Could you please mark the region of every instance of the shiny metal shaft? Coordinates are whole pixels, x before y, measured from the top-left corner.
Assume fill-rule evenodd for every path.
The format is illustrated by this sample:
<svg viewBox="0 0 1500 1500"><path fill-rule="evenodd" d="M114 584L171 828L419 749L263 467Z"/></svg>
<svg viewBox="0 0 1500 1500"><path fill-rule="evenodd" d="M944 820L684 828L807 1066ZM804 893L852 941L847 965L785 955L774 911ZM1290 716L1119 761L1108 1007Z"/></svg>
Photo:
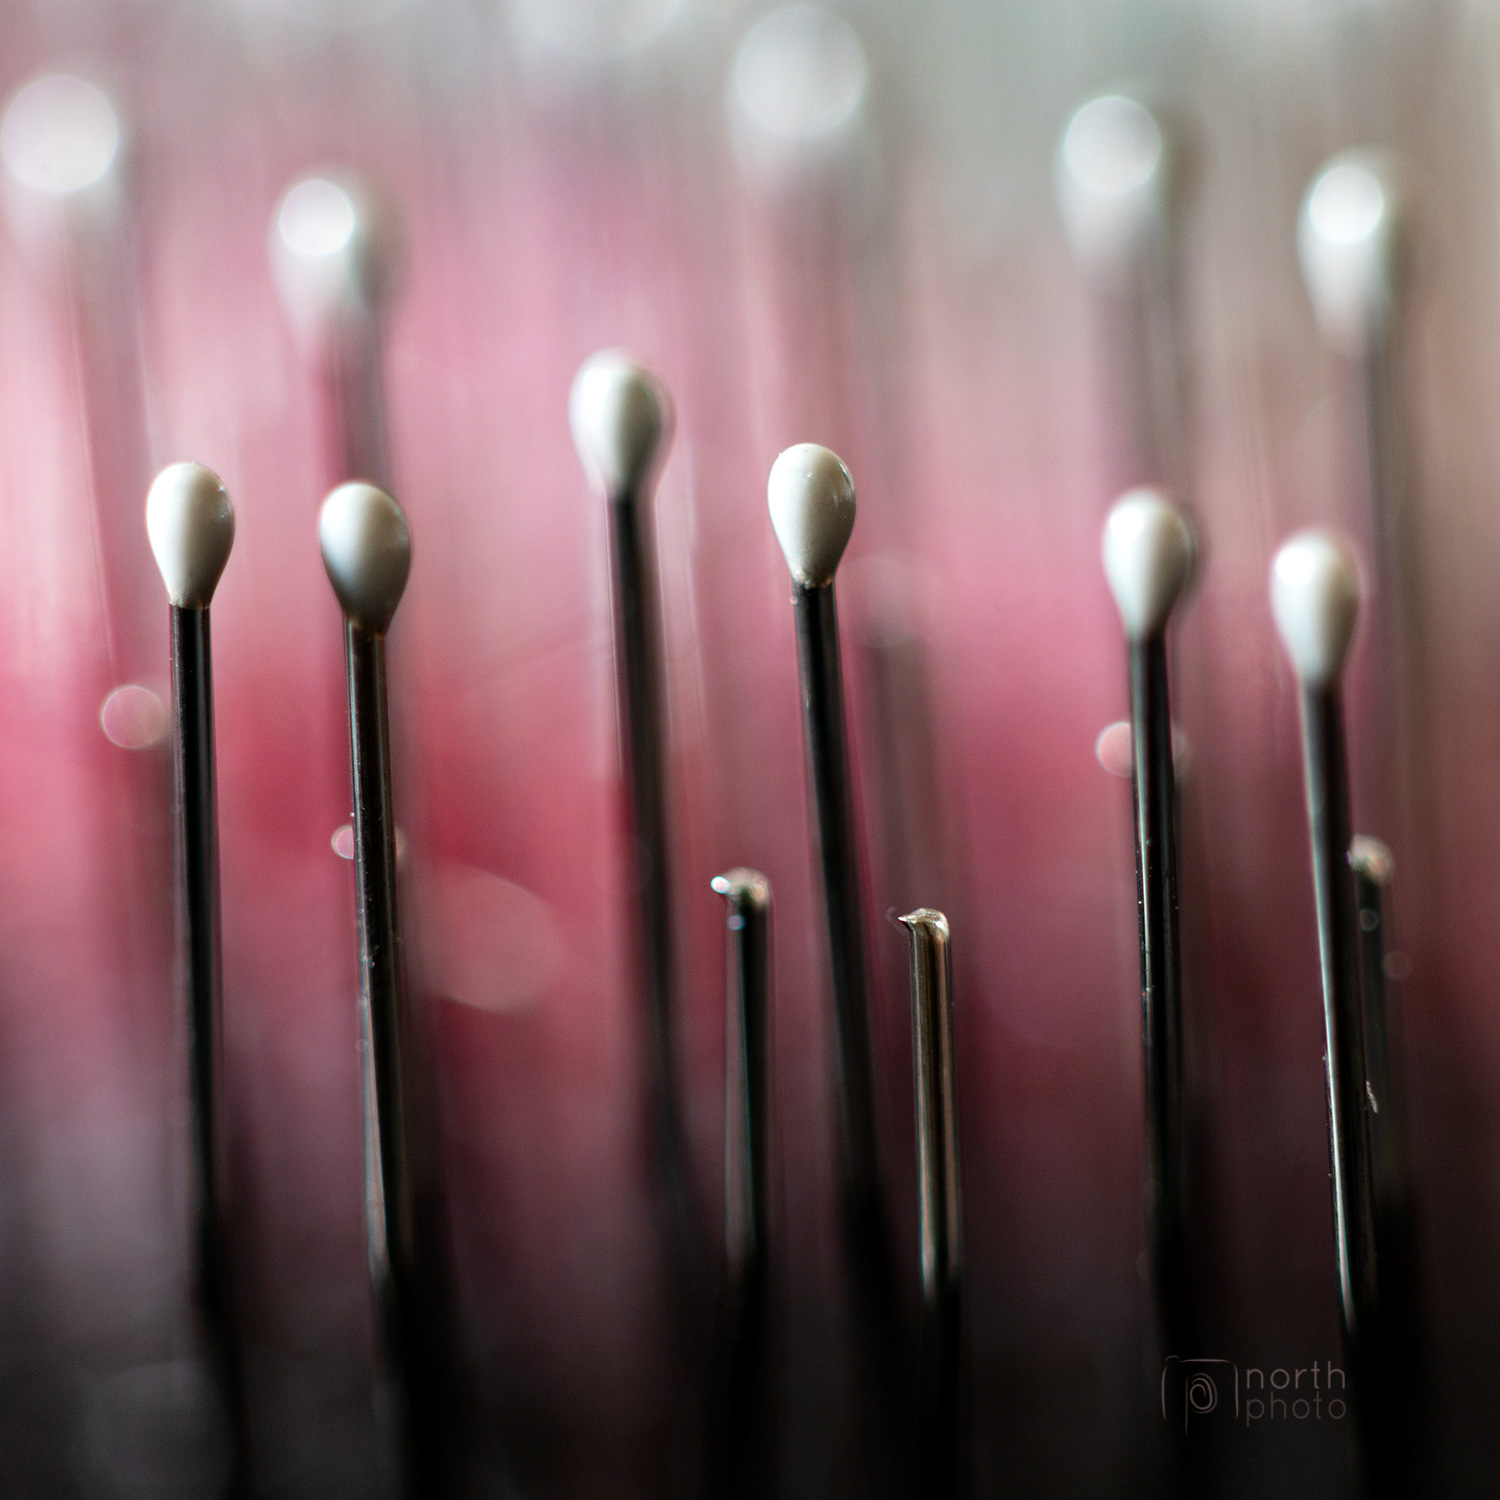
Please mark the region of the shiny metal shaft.
<svg viewBox="0 0 1500 1500"><path fill-rule="evenodd" d="M1341 695L1336 688L1303 686L1301 712L1306 790L1319 942L1326 1039L1326 1067L1331 1166L1342 1319L1346 1337L1355 1351L1377 1309L1377 1275L1366 1057L1357 944L1354 882L1348 859L1351 839L1348 779Z"/></svg>
<svg viewBox="0 0 1500 1500"><path fill-rule="evenodd" d="M922 1305L922 1345L918 1395L917 1482L920 1493L939 1499L955 1494L957 1486L961 1403L961 1321L963 1278L962 1218L953 1025L951 939L944 914L924 907L901 918L910 936L911 980Z"/></svg>
<svg viewBox="0 0 1500 1500"><path fill-rule="evenodd" d="M891 1440L890 1424L900 1401L904 1375L898 1292L879 1171L870 1011L855 814L845 716L837 613L833 583L815 587L794 584L794 603L808 781L821 883L834 1015L835 1108L837 1113L842 1221L852 1289L853 1315L868 1399L866 1415L882 1442ZM872 1458L877 1474L890 1468Z"/></svg>
<svg viewBox="0 0 1500 1500"><path fill-rule="evenodd" d="M1136 861L1141 977L1141 1008L1146 1137L1146 1223L1152 1279L1166 1352L1181 1355L1192 1339L1191 1304L1187 1281L1185 1186L1186 1162L1182 996L1178 899L1177 800L1166 649L1162 634L1130 643L1129 657Z"/></svg>
<svg viewBox="0 0 1500 1500"><path fill-rule="evenodd" d="M226 1167L221 922L210 618L208 609L170 607L170 644L178 880L179 973L186 1023L192 1155L192 1211L194 1298L224 1399L235 1447L231 1493L246 1493L248 1454L241 1341L234 1311L226 1227Z"/></svg>

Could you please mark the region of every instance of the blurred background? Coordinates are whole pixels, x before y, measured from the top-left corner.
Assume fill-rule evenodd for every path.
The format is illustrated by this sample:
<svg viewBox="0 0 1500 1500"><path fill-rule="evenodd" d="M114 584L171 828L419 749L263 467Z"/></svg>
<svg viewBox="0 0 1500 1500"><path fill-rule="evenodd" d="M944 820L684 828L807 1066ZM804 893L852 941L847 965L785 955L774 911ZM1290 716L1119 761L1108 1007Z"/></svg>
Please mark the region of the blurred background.
<svg viewBox="0 0 1500 1500"><path fill-rule="evenodd" d="M362 173L386 215L364 427L412 524L415 570L390 643L409 980L432 1043L427 1126L440 1159L465 1397L461 1494L550 1498L689 1493L708 1373L681 1345L646 1173L619 818L604 507L590 495L568 437L567 390L585 356L623 346L660 373L678 417L655 508L667 667L682 994L677 1076L705 1245L723 1240L724 913L709 878L748 864L774 884L778 1490L790 1497L848 1493L850 1347L836 1227L828 1014L807 821L789 581L764 508L769 463L793 441L828 443L854 471L860 516L838 584L865 841L884 1176L911 1321L918 1295L906 939L886 914L939 906L953 925L975 1494L1072 1497L1156 1493L1165 1400L1142 1258L1139 988L1129 781L1102 731L1127 714L1124 642L1098 559L1102 517L1128 482L1170 484L1200 527L1201 573L1176 631L1194 1256L1204 1358L1288 1372L1340 1358L1323 1090L1322 1023L1294 688L1265 603L1270 555L1301 524L1339 525L1361 553L1374 606L1350 674L1356 826L1393 848L1387 944L1414 1190L1428 1494L1491 1495L1500 1481L1500 1015L1490 942L1500 885L1500 236L1496 121L1500 12L1478 0L943 0L774 8L698 0L2 0L0 286L0 1494L34 1497L209 1496L225 1482L224 1425L196 1352L188 1296L186 1098L174 991L166 616L139 509L156 467L192 457L225 477L239 533L214 609L235 1301L245 1341L255 1494L321 1498L392 1493L371 1394L341 622L314 540L318 502L349 470L336 377L278 277L288 186L307 174ZM1351 146L1389 152L1405 248L1376 354L1319 325L1298 265L1298 206L1322 162ZM1357 1494L1351 1422L1237 1419L1227 1399L1193 1435L1223 1496ZM1058 143L1084 100L1119 93L1143 105L1113 194L1164 183L1120 268L1058 206L1082 168ZM1400 649L1383 657L1379 622L1401 614ZM1399 527L1371 519L1383 475Z"/></svg>

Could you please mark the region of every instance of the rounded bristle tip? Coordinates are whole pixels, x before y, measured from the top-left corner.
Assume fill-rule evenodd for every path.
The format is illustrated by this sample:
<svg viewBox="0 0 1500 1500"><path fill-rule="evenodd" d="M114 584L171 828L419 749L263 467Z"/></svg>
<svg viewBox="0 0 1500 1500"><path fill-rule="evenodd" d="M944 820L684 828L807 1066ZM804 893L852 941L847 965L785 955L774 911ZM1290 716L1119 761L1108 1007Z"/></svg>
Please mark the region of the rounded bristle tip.
<svg viewBox="0 0 1500 1500"><path fill-rule="evenodd" d="M856 515L855 485L847 467L830 449L806 442L784 450L774 462L768 481L768 501L772 524L794 579L806 587L819 587L831 583L851 535Z"/></svg>
<svg viewBox="0 0 1500 1500"><path fill-rule="evenodd" d="M219 476L196 462L178 462L160 471L147 493L145 516L148 538L171 603L184 608L208 608L229 556L235 535L235 513L229 496Z"/></svg>

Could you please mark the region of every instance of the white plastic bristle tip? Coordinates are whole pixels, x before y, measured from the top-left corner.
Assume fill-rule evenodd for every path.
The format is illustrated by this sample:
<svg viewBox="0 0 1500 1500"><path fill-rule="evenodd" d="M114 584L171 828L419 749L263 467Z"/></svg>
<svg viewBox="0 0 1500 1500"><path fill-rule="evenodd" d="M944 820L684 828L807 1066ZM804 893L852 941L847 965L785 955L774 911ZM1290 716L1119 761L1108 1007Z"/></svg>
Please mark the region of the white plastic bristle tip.
<svg viewBox="0 0 1500 1500"><path fill-rule="evenodd" d="M836 135L859 115L868 84L868 64L859 36L845 19L823 6L801 4L775 10L755 23L746 35L736 55L732 76L733 100L743 121L768 137L788 145L809 145Z"/></svg>
<svg viewBox="0 0 1500 1500"><path fill-rule="evenodd" d="M365 482L350 482L337 487L324 502L319 515L319 538L325 569L341 606L349 621L377 635L387 630L406 586L411 564L411 539L405 516L393 497Z"/></svg>
<svg viewBox="0 0 1500 1500"><path fill-rule="evenodd" d="M1075 259L1088 271L1102 275L1117 274L1162 227L1167 207L1168 149L1162 128L1150 110L1133 98L1115 92L1091 100L1076 111L1062 135L1055 162L1054 183L1065 232Z"/></svg>
<svg viewBox="0 0 1500 1500"><path fill-rule="evenodd" d="M1133 641L1146 640L1162 632L1191 575L1194 553L1193 533L1182 513L1159 491L1139 488L1124 495L1110 511L1103 530L1102 549L1104 569L1127 635Z"/></svg>
<svg viewBox="0 0 1500 1500"><path fill-rule="evenodd" d="M1302 203L1297 232L1298 254L1305 283L1319 329L1326 341L1340 352L1358 356L1387 323L1394 308L1403 235L1403 210L1394 167L1388 159L1374 152L1352 151L1333 157L1314 178Z"/></svg>
<svg viewBox="0 0 1500 1500"><path fill-rule="evenodd" d="M591 487L601 498L614 499L638 492L649 481L671 434L671 406L664 389L651 373L621 352L612 350L594 355L580 367L569 393L569 419L575 446Z"/></svg>
<svg viewBox="0 0 1500 1500"><path fill-rule="evenodd" d="M856 512L855 486L846 465L830 449L814 444L799 444L783 451L772 466L768 482L768 501L772 524L794 579L806 587L821 587L832 581L853 529Z"/></svg>
<svg viewBox="0 0 1500 1500"><path fill-rule="evenodd" d="M316 337L324 335L331 319L352 312L378 312L400 278L403 256L403 234L393 205L374 184L354 174L335 172L305 177L294 184L281 199L271 225L270 246L273 271L286 311L301 335Z"/></svg>
<svg viewBox="0 0 1500 1500"><path fill-rule="evenodd" d="M160 471L147 493L145 513L148 538L172 605L200 610L208 607L229 557L235 534L235 513L229 496L217 474L193 462L178 462Z"/></svg>
<svg viewBox="0 0 1500 1500"><path fill-rule="evenodd" d="M116 162L121 142L120 122L108 97L92 82L58 73L32 80L13 97L0 124L0 153L11 176L23 186L50 197L64 198L87 191L105 180Z"/></svg>
<svg viewBox="0 0 1500 1500"><path fill-rule="evenodd" d="M1357 564L1342 541L1326 531L1311 529L1296 533L1281 546L1273 561L1270 579L1271 606L1276 625L1296 675L1305 686L1322 687L1334 684L1342 673L1358 615L1360 588Z"/></svg>

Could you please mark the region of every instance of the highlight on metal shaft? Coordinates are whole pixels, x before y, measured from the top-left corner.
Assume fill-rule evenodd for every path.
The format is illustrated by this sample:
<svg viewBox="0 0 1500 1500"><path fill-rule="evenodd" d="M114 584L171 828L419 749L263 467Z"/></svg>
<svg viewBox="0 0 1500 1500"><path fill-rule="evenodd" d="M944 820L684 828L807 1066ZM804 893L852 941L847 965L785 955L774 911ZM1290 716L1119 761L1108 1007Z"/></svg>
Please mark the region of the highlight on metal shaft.
<svg viewBox="0 0 1500 1500"><path fill-rule="evenodd" d="M910 940L922 1310L921 1358L918 1393L917 1480L922 1494L942 1496L955 1494L960 1466L963 1266L961 1185L959 1155L952 994L951 935L943 913L923 907L901 918Z"/></svg>
<svg viewBox="0 0 1500 1500"><path fill-rule="evenodd" d="M1378 1204L1397 1202L1407 1197L1404 1144L1401 1138L1402 1103L1393 1056L1394 1037L1387 981L1387 890L1394 876L1394 861L1389 847L1368 835L1355 835L1350 845L1349 862L1354 878L1359 939L1362 1004L1366 1036L1367 1085L1375 1118L1371 1120L1374 1184Z"/></svg>
<svg viewBox="0 0 1500 1500"><path fill-rule="evenodd" d="M233 542L235 512L219 477L196 464L179 463L162 470L147 495L146 528L169 598L179 963L188 1052L188 1088L192 1142L193 1279L197 1311L226 1407L234 1448L231 1493L245 1494L249 1459L242 1348L233 1302L232 1270L228 1250L222 995L222 956L210 604Z"/></svg>
<svg viewBox="0 0 1500 1500"><path fill-rule="evenodd" d="M774 463L767 485L771 520L791 572L809 799L820 878L834 1026L835 1089L843 1228L870 1432L868 1449L872 1469L889 1469L874 1451L889 1441L904 1379L903 1339L898 1316L899 1298L880 1173L862 887L850 754L847 736L834 576L855 522L855 489L848 469L832 451L811 443L787 448Z"/></svg>
<svg viewBox="0 0 1500 1500"><path fill-rule="evenodd" d="M1421 669L1425 633L1420 529L1413 505L1410 441L1414 428L1405 386L1410 372L1404 316L1414 223L1400 160L1383 151L1356 149L1339 152L1323 164L1309 185L1297 220L1297 247L1306 289L1323 341L1335 354L1362 534L1368 535L1375 587L1368 602L1368 624L1374 644L1365 700L1366 722L1381 726L1362 758L1359 786L1369 803L1366 813L1420 839L1424 828L1424 763L1430 751L1426 695L1430 688Z"/></svg>
<svg viewBox="0 0 1500 1500"><path fill-rule="evenodd" d="M725 1219L726 1255L731 1282L743 1288L763 1279L769 1223L769 1164L771 1079L770 956L771 889L767 878L755 870L737 868L711 881L713 891L725 898L727 923L725 1157Z"/></svg>

